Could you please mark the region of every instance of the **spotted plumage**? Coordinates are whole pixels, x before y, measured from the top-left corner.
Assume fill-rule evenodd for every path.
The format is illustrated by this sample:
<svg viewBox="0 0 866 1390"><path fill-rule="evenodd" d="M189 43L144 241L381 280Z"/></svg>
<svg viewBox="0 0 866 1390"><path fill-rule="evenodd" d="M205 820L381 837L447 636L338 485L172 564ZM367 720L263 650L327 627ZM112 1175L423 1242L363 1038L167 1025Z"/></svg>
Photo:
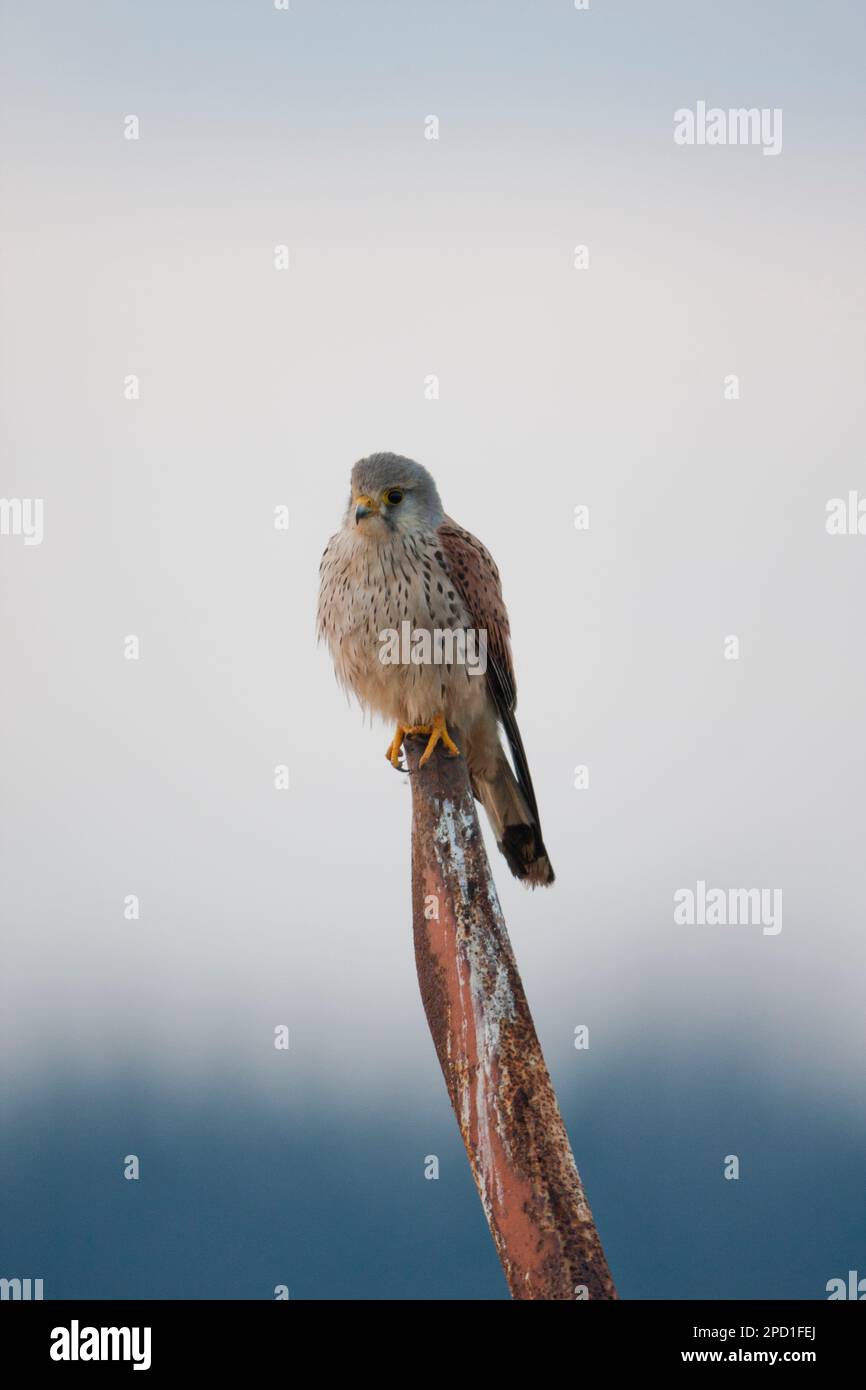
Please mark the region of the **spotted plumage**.
<svg viewBox="0 0 866 1390"><path fill-rule="evenodd" d="M426 758L438 739L466 756L474 793L485 807L498 843L514 874L532 886L553 882L554 875L543 843L529 768L515 717L516 695L508 620L496 564L482 543L444 514L434 480L419 463L385 452L361 460L352 471L350 498L341 528L330 540L321 561L318 630L330 648L338 679L367 708L393 722L398 728L389 752L395 765L403 732L431 732ZM466 643L463 659L447 646L440 660L383 660L388 645L383 633L461 633ZM514 761L513 771L499 738L499 725L504 729ZM478 658L482 633L485 645L486 671Z"/></svg>

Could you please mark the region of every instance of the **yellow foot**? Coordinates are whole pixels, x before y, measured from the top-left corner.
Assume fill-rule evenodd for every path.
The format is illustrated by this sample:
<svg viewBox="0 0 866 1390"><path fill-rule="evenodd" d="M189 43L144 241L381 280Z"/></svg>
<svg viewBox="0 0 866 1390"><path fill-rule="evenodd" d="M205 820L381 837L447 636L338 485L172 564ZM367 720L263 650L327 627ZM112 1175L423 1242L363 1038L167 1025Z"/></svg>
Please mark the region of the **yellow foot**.
<svg viewBox="0 0 866 1390"><path fill-rule="evenodd" d="M398 724L393 738L386 751L386 756L394 768L399 769L399 757L404 737L413 734L430 734L430 726L405 726Z"/></svg>
<svg viewBox="0 0 866 1390"><path fill-rule="evenodd" d="M432 726L426 726L413 732L429 733L429 740L419 763L419 767L423 767L431 756L437 744L441 741L450 755L459 757L459 749L451 738L446 725L444 714L440 713L435 716Z"/></svg>
<svg viewBox="0 0 866 1390"><path fill-rule="evenodd" d="M405 726L398 724L393 738L386 751L386 756L394 768L399 768L399 756L404 738L408 735L429 735L428 742L420 760L419 766L425 766L437 744L441 741L450 755L459 756L459 749L451 738L446 725L444 715L440 713L434 717L432 725Z"/></svg>

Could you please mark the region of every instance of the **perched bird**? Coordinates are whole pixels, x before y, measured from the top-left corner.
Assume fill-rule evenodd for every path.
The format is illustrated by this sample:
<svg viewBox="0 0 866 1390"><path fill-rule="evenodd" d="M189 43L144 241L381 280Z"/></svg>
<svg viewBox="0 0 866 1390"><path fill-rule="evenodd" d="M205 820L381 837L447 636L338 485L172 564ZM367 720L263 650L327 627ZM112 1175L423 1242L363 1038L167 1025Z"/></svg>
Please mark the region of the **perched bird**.
<svg viewBox="0 0 866 1390"><path fill-rule="evenodd" d="M508 622L497 567L487 550L476 538L445 515L434 480L424 466L392 453L376 453L357 462L352 470L350 497L341 529L329 540L320 565L318 632L328 643L340 683L356 695L361 705L395 723L396 729L386 754L396 768L403 739L408 734L430 735L420 763L423 767L440 741L451 755L465 754L474 795L484 806L499 846L514 875L532 887L552 883L555 878L543 841L527 759L515 717L516 695ZM386 660L385 636L409 630L414 635L449 632L486 641L486 664L455 660L454 648L443 647L445 659L436 661L433 644L415 646L413 659ZM514 772L498 736L502 724L514 761Z"/></svg>

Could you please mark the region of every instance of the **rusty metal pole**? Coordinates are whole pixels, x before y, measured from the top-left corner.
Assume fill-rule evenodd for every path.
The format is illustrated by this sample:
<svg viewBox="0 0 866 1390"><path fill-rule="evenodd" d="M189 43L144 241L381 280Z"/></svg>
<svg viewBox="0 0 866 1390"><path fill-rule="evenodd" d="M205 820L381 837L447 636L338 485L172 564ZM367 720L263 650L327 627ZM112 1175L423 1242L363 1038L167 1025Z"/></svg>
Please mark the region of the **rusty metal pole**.
<svg viewBox="0 0 866 1390"><path fill-rule="evenodd" d="M513 1298L541 1300L616 1299L617 1294L584 1192L519 976L484 847L464 759L446 756L439 745L423 770L417 766L425 741L412 737L404 743L413 795L412 856L414 944L422 1002L483 1207Z"/></svg>

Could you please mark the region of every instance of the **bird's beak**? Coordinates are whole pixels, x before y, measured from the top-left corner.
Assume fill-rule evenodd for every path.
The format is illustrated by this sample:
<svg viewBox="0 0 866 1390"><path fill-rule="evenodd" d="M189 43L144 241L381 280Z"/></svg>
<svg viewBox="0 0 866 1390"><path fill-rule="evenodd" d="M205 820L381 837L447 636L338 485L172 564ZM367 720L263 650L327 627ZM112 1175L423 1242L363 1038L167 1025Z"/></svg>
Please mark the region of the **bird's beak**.
<svg viewBox="0 0 866 1390"><path fill-rule="evenodd" d="M377 502L369 496L365 495L359 495L354 499L355 507L355 516L356 524L365 517L375 513L379 513L380 508Z"/></svg>

